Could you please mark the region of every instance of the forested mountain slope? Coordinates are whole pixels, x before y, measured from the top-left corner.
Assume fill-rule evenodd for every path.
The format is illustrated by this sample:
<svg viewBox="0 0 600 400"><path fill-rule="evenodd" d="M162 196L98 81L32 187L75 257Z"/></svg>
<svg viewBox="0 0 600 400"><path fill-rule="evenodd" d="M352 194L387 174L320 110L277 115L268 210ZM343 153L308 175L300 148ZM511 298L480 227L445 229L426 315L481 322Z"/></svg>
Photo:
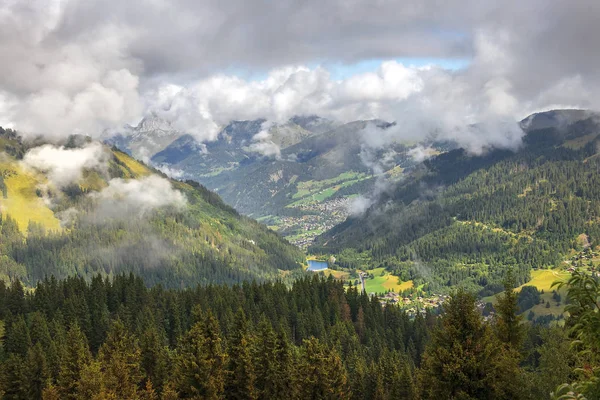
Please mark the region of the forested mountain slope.
<svg viewBox="0 0 600 400"><path fill-rule="evenodd" d="M47 276L64 277L78 275L88 278L98 273L109 276L120 272L131 271L143 276L148 284L160 283L167 287L214 283L235 283L243 280L280 278L286 270L299 270L302 253L263 225L240 215L216 195L197 183L174 181L117 150L80 138L73 138L63 146L23 143L13 130L0 130L0 180L2 217L0 221L0 274L3 279L19 278L31 285Z"/></svg>
<svg viewBox="0 0 600 400"><path fill-rule="evenodd" d="M384 266L406 280L412 279L417 283L428 283L429 290L437 290L460 283L477 290L486 288L497 292L501 278L508 268L513 268L520 283L527 282L531 268L544 268L558 265L572 251L600 244L600 160L598 153L600 128L595 114L567 110L537 114L523 121L526 132L521 149L516 152L493 150L481 155L471 155L462 150L454 150L430 159L400 184L391 188L362 216L348 219L320 237L311 252L337 254L338 266L360 267L358 260L367 260L371 264Z"/></svg>

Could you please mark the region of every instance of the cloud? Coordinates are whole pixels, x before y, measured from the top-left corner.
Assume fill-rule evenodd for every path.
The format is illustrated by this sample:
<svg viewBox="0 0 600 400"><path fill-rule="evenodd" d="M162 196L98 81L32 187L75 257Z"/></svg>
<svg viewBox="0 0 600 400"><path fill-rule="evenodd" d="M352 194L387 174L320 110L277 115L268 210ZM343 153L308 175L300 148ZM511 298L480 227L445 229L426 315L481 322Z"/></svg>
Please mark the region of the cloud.
<svg viewBox="0 0 600 400"><path fill-rule="evenodd" d="M57 187L62 188L74 183L80 182L84 169L95 169L105 173L110 154L102 144L95 142L91 142L80 148L67 148L48 144L32 148L25 155L22 161L22 165L46 173L50 183Z"/></svg>
<svg viewBox="0 0 600 400"><path fill-rule="evenodd" d="M395 1L285 0L274 4L255 0L178 0L132 1L34 0L26 2L7 0L0 10L0 50L5 61L0 66L0 122L20 129L23 133L57 139L78 132L97 137L106 129L116 129L126 123L134 123L153 111L202 141L214 140L222 126L233 120L262 118L281 123L291 116L316 114L342 121L377 118L398 123L388 138L434 136L459 142L473 152L480 152L491 146L517 147L521 135L514 122L532 112L559 106L600 108L600 56L594 38L600 36L600 3L550 0L491 2L460 0L428 3L416 0ZM354 74L340 80L330 74L335 65L376 59L385 60L376 71ZM433 66L410 66L413 58L450 60L468 60L468 67L454 72ZM257 151L275 152L274 147L259 141Z"/></svg>
<svg viewBox="0 0 600 400"><path fill-rule="evenodd" d="M154 166L160 171L165 174L170 178L175 179L180 179L184 177L185 173L183 170L172 167L170 165L166 164L160 164Z"/></svg>
<svg viewBox="0 0 600 400"><path fill-rule="evenodd" d="M115 219L119 220L144 217L150 212L162 208L171 208L177 210L183 210L187 204L187 199L183 193L173 188L170 180L154 175L135 180L126 180L118 178L110 180L107 187L96 193L91 194L96 203L96 207L89 217L90 221L99 222Z"/></svg>
<svg viewBox="0 0 600 400"><path fill-rule="evenodd" d="M408 150L407 155L411 157L415 162L421 162L429 158L433 155L435 154L435 150L429 147L424 147L420 145L418 145Z"/></svg>

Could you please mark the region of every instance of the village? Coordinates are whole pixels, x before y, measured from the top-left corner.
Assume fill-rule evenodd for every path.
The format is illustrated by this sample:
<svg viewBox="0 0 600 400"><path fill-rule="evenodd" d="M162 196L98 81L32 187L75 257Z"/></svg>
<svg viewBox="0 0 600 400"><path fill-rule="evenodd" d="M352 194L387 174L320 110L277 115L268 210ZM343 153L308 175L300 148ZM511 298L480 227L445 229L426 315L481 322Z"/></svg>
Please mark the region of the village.
<svg viewBox="0 0 600 400"><path fill-rule="evenodd" d="M283 216L278 218L278 227L280 232L293 244L301 248L305 248L312 244L315 237L336 225L344 221L348 215L347 209L349 200L346 198L338 198L320 202L310 202L300 204L294 208L307 213L301 216Z"/></svg>
<svg viewBox="0 0 600 400"><path fill-rule="evenodd" d="M449 299L449 295L437 294L432 294L431 296L425 297L421 296L421 294L415 293L402 295L395 292L389 292L384 295L379 297L379 301L384 306L388 304L397 305L406 311L408 315L412 317L417 315L418 313L425 314L427 309L436 310L441 306ZM375 293L369 293L370 296L375 296Z"/></svg>

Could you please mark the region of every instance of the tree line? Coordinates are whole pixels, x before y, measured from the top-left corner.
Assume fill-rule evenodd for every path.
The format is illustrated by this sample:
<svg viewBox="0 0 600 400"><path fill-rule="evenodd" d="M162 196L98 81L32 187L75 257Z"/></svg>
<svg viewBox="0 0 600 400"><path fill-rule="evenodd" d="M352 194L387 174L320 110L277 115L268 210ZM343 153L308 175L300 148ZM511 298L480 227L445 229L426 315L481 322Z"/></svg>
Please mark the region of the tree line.
<svg viewBox="0 0 600 400"><path fill-rule="evenodd" d="M107 279L97 275L89 282L80 277L43 279L34 290L28 290L16 279L9 287L0 282L0 314L4 330L0 360L0 389L5 399L257 399L261 398L322 399L546 399L560 384L577 381L574 369L580 356L571 350L567 330L523 324L518 313L517 297L509 283L496 308L495 318L484 320L471 293L455 291L440 316L426 311L411 318L397 306L385 305L352 287L346 290L341 282L316 275L303 278L288 286L281 282L199 286L184 290L166 289L159 285L148 288L140 277L130 274Z"/></svg>

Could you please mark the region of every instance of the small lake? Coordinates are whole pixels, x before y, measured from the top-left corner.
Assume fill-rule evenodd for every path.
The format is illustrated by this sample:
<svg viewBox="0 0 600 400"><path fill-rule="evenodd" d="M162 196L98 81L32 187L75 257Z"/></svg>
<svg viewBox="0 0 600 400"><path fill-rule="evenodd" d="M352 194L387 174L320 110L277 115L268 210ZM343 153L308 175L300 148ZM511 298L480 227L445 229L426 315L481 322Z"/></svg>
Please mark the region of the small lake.
<svg viewBox="0 0 600 400"><path fill-rule="evenodd" d="M328 269L328 263L324 261L312 260L308 260L308 270L311 271L322 271Z"/></svg>

